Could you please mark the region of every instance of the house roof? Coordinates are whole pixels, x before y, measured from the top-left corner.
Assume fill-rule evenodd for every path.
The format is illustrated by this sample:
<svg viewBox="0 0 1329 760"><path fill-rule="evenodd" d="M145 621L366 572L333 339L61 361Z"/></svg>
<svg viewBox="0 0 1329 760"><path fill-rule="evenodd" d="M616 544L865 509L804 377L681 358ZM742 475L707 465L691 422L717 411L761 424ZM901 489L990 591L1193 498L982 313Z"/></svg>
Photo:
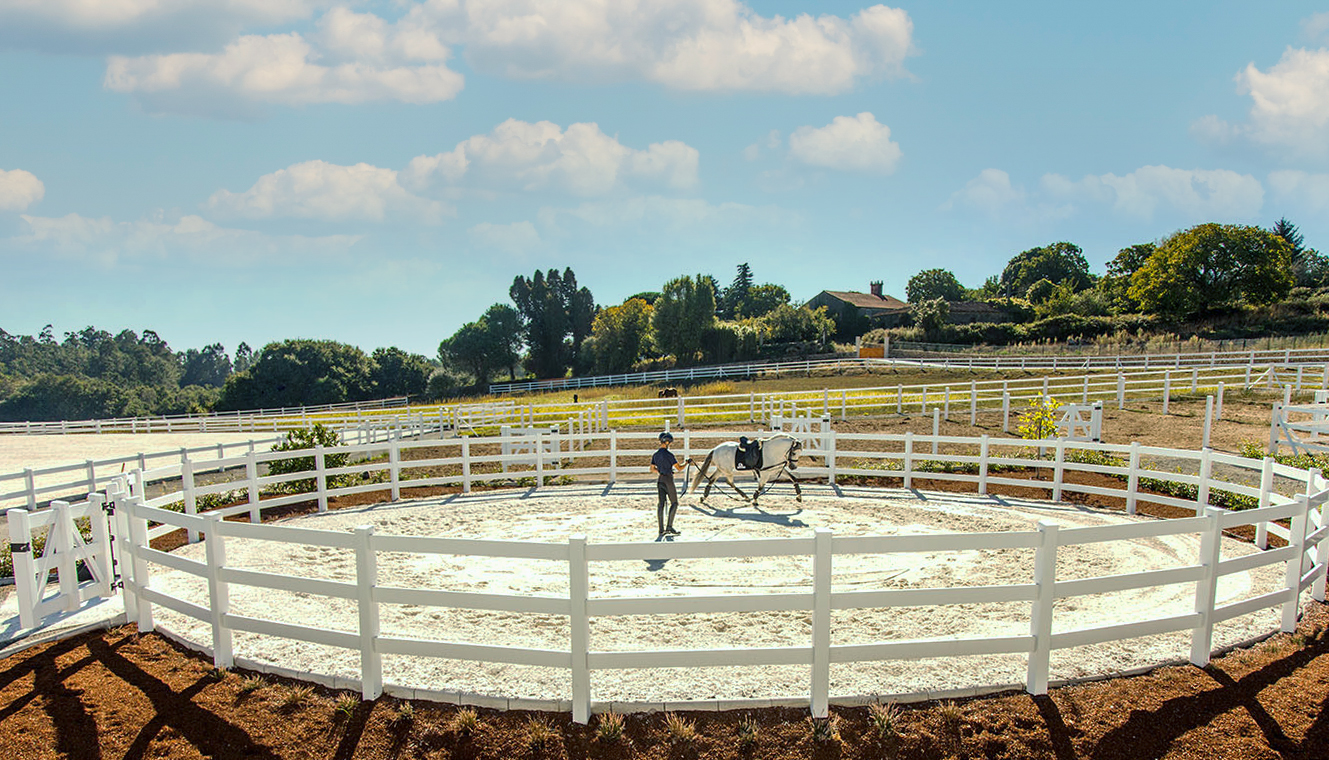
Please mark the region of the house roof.
<svg viewBox="0 0 1329 760"><path fill-rule="evenodd" d="M950 303L950 307L952 314L959 312L964 313L1004 314L1005 312L985 302L969 301L956 301Z"/></svg>
<svg viewBox="0 0 1329 760"><path fill-rule="evenodd" d="M888 295L880 297L868 293L832 291L822 291L828 296L860 308L883 310L905 310L909 308L908 304L898 299Z"/></svg>

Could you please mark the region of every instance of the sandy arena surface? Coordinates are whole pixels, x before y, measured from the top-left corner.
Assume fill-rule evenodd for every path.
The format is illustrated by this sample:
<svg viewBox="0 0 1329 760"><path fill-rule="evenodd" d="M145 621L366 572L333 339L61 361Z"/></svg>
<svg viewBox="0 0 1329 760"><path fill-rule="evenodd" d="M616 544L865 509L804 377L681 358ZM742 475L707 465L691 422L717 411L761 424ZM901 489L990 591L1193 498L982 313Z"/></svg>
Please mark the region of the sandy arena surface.
<svg viewBox="0 0 1329 760"><path fill-rule="evenodd" d="M831 527L839 536L1030 530L1040 520L1052 520L1065 528L1121 523L1135 518L1074 505L1056 505L1002 497L846 488L842 498L825 486L812 486L801 505L782 492L765 497L760 511L722 496L699 508L693 495L685 496L676 523L684 541L810 536L814 527ZM554 542L585 532L592 544L652 540L655 532L654 488L638 484L501 492L399 502L296 518L288 523L337 532L372 523L379 533ZM592 597L807 591L812 586L810 557L601 562L591 565ZM592 651L804 646L810 642L810 612L613 616L592 619ZM1031 583L1033 549L835 557L834 591ZM597 701L656 701L798 696L806 694L809 672L803 665L593 671L592 694ZM917 639L1028 634L1028 603L992 603L925 608L834 611L834 645ZM567 595L566 563L383 553L379 557L380 585L479 592ZM565 617L383 604L380 629L387 635L566 650L570 631ZM1026 663L1023 654L832 665L832 695L893 694L1022 682ZM384 681L407 687L522 698L568 699L572 690L567 670L396 656L384 657ZM1198 554L1198 538L1176 537L1068 547L1059 550L1058 581L1193 564ZM1075 598L1057 603L1055 632L1192 612L1193 583ZM1053 679L1102 675L1187 657L1190 635L1178 633L1053 652ZM226 545L228 565L310 577L354 582L355 559L351 551L230 538ZM231 585L232 613L354 632L358 625L354 602ZM358 679L358 652L236 632L235 654L287 668ZM1220 604L1274 590L1283 581L1281 564L1226 577L1219 586ZM1268 633L1279 625L1276 609L1221 624L1215 632L1216 648ZM156 565L151 586L198 604L208 604L204 580ZM210 627L156 606L162 628L209 647ZM1227 539L1224 558L1252 552L1250 545ZM177 550L202 560L202 543Z"/></svg>

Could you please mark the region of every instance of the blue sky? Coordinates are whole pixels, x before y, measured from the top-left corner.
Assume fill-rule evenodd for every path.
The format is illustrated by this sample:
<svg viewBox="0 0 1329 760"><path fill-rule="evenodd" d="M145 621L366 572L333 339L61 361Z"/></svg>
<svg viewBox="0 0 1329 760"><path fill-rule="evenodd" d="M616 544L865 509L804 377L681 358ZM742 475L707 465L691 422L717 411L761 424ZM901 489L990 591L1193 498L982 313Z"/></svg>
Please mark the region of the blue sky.
<svg viewBox="0 0 1329 760"><path fill-rule="evenodd" d="M1269 225L1284 215L1300 226L1309 246L1329 250L1329 4L938 2L899 5L715 0L384 0L0 0L0 329L29 335L43 328L155 329L175 348L304 337L336 339L369 348L392 345L433 356L440 340L506 297L513 276L568 265L605 305L684 273L707 272L728 283L740 261L803 301L823 289L864 290L872 278L900 297L912 273L939 265L976 286L1022 249L1066 239L1080 245L1096 271L1120 249L1204 221Z"/></svg>

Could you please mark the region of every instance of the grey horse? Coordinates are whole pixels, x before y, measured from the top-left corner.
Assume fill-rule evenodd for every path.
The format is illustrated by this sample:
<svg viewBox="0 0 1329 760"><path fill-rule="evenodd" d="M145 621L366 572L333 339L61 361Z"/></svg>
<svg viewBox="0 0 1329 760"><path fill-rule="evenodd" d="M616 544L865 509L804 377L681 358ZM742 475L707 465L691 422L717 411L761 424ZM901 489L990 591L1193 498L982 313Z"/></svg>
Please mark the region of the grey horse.
<svg viewBox="0 0 1329 760"><path fill-rule="evenodd" d="M690 489L695 491L704 478L708 482L699 502L704 503L717 478L723 477L742 498L756 506L758 497L765 486L786 472L794 486L797 500L801 502L801 487L791 471L796 468L803 442L789 435L781 433L768 438L756 440L761 450L762 463L760 469L756 470L757 485L751 499L735 484L734 475L741 471L736 466L739 444L734 441L726 441L713 448L698 467L698 472Z"/></svg>

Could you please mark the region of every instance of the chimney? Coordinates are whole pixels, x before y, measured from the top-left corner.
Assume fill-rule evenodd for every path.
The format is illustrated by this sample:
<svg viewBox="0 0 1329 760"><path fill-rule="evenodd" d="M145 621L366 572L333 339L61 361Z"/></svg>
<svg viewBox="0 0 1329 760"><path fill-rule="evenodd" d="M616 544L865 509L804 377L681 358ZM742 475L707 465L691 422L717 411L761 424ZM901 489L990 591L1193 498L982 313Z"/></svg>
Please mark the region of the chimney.
<svg viewBox="0 0 1329 760"><path fill-rule="evenodd" d="M883 298L882 291L883 285L883 281L870 281L870 291L872 295L880 299Z"/></svg>

